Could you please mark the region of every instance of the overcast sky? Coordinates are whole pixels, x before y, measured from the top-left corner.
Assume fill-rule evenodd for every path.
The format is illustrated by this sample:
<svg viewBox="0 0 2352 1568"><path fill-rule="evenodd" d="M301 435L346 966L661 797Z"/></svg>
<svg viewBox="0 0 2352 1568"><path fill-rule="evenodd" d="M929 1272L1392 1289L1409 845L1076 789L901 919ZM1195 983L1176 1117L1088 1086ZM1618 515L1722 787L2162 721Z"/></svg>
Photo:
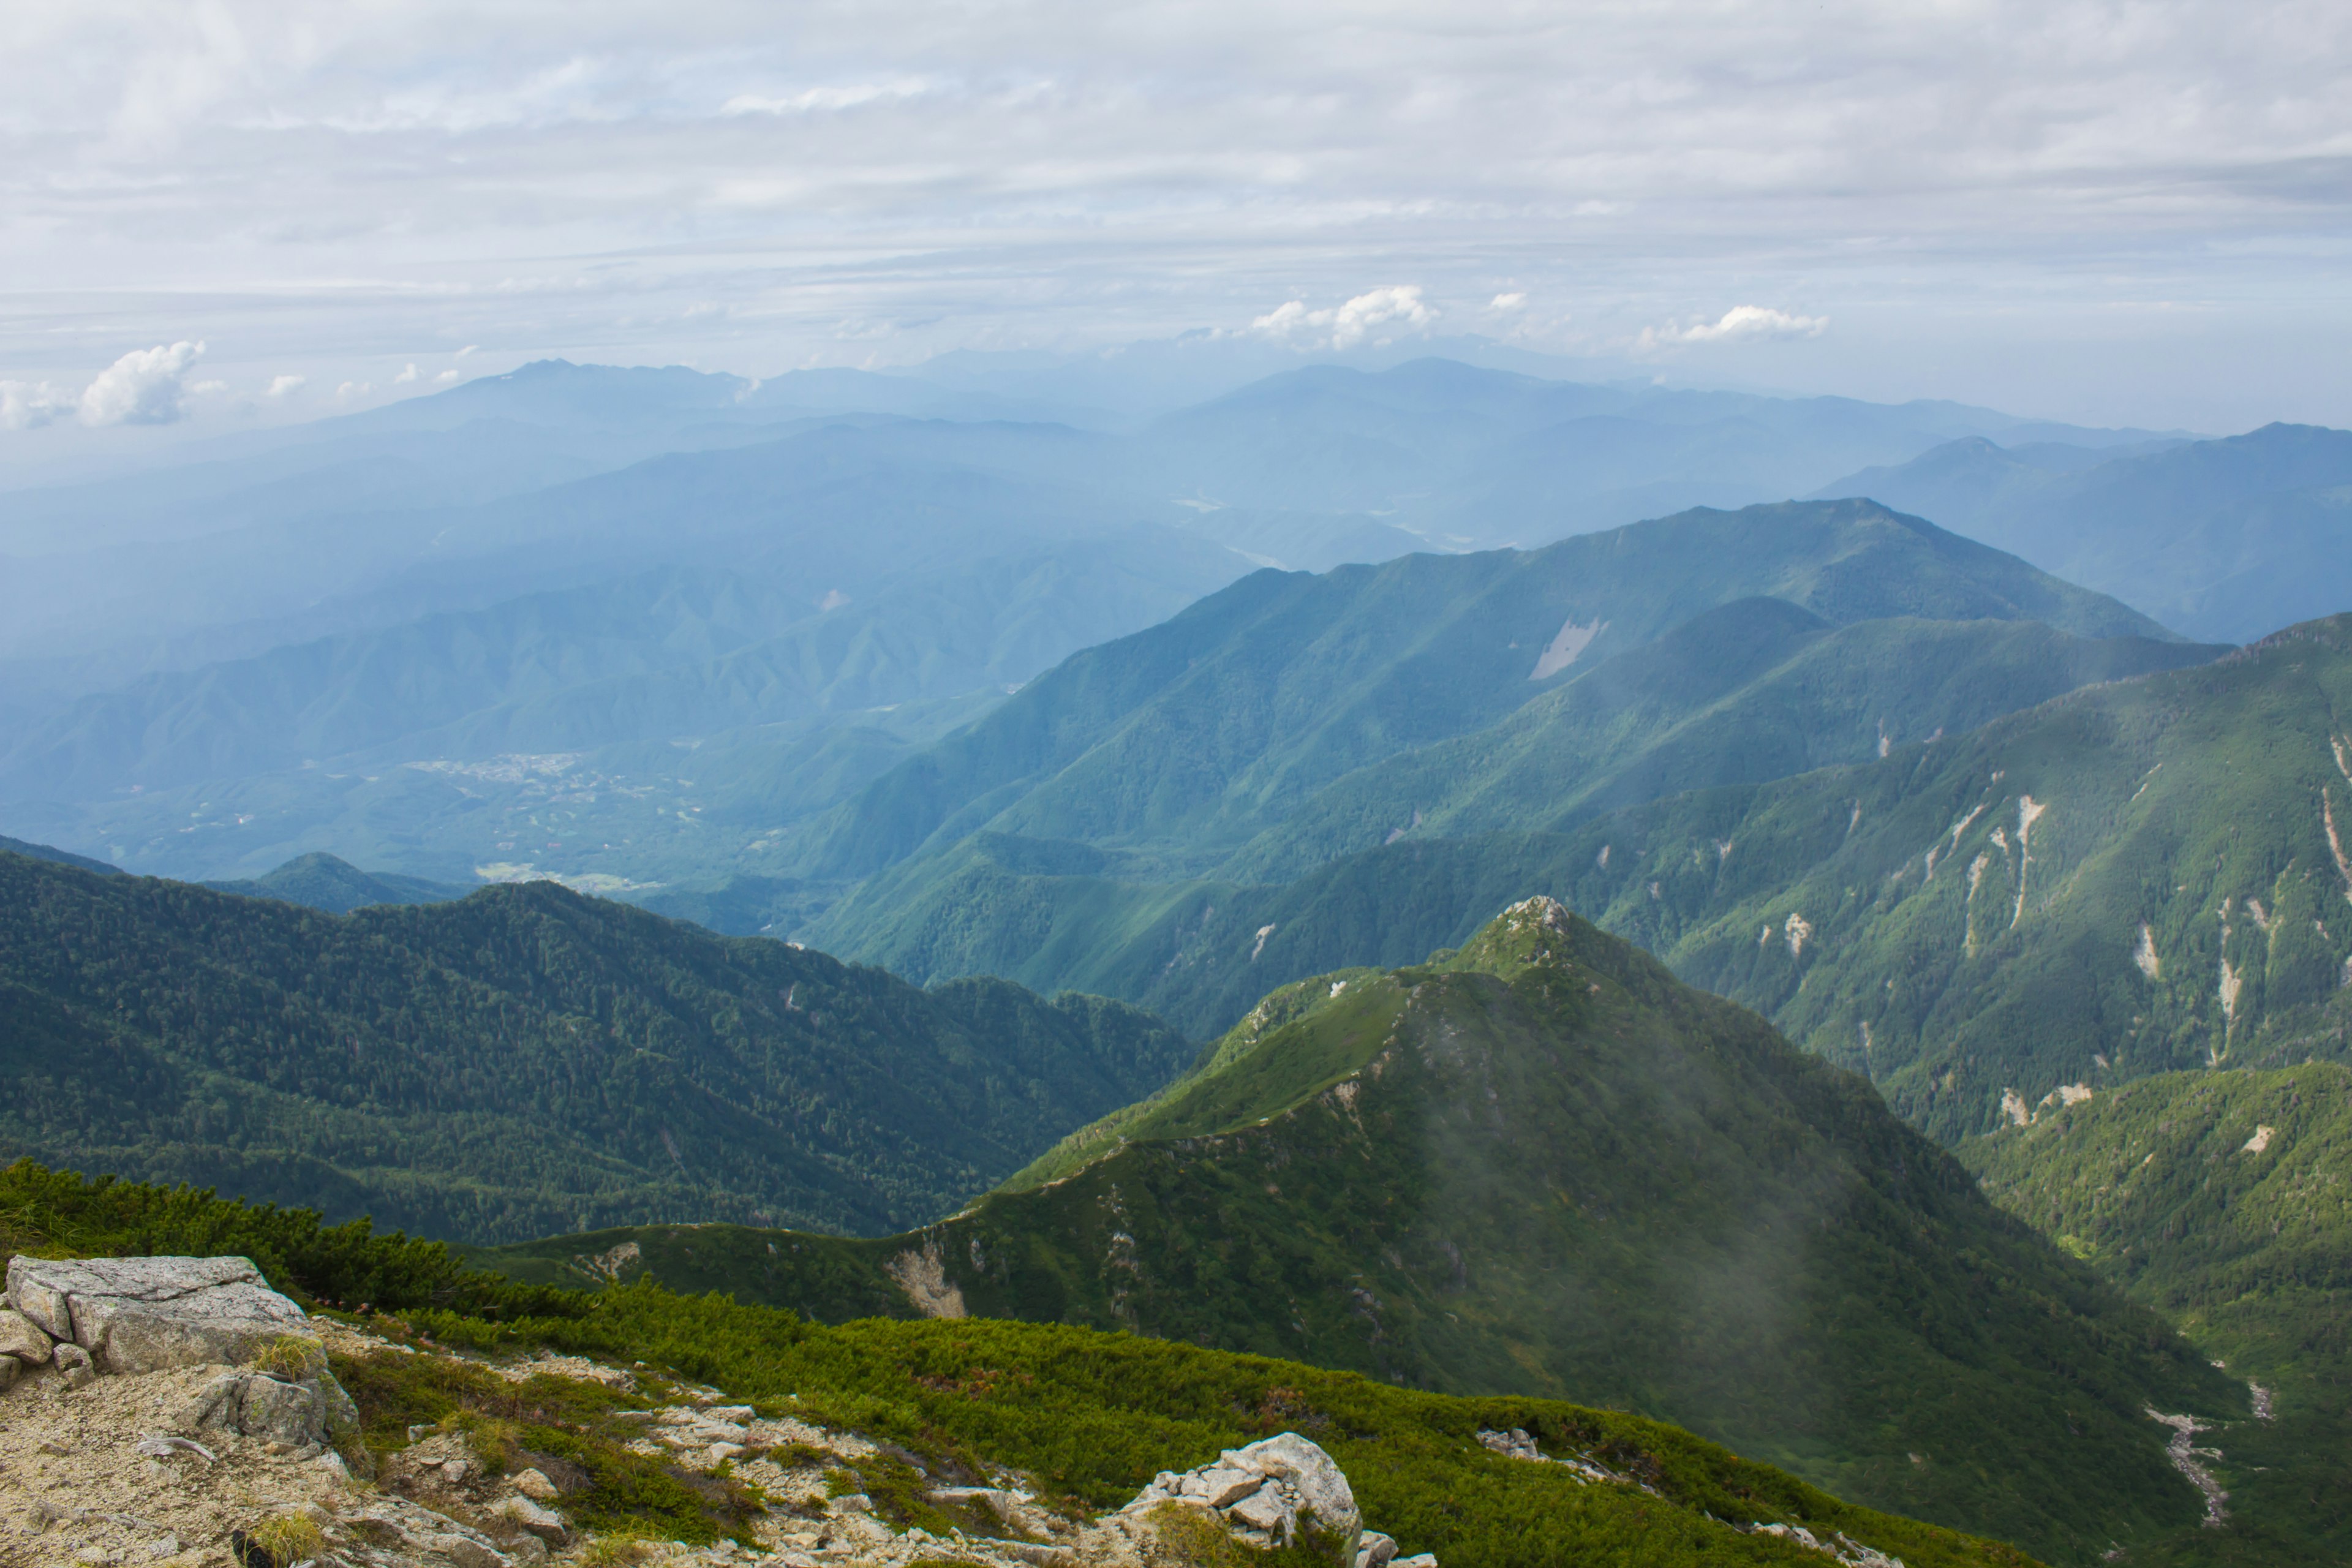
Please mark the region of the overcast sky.
<svg viewBox="0 0 2352 1568"><path fill-rule="evenodd" d="M2336 1L1544 4L1185 0L1183 4L509 3L79 0L0 6L0 426L117 428L359 405L544 355L771 374L800 364L903 364L951 347L1074 349L1208 328L1316 348L1404 332L1472 332L1684 382L1981 401L2029 415L2221 430L2283 417L2352 425L2352 5Z"/></svg>

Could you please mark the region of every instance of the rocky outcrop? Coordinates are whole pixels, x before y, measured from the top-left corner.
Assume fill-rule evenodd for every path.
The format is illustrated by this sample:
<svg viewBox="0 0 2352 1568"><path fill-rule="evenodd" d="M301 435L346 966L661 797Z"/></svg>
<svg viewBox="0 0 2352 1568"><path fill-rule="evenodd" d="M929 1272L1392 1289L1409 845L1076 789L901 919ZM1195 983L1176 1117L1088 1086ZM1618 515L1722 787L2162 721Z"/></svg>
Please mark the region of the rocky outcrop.
<svg viewBox="0 0 2352 1568"><path fill-rule="evenodd" d="M120 1258L62 1261L17 1257L9 1259L5 1304L39 1333L86 1351L100 1373L131 1373L246 1360L255 1347L299 1330L307 1320L298 1304L269 1288L255 1265L242 1258ZM12 1344L1 1347L21 1358Z"/></svg>
<svg viewBox="0 0 2352 1568"><path fill-rule="evenodd" d="M1361 1515L1346 1475L1321 1447L1295 1433L1285 1433L1221 1453L1217 1459L1185 1472L1162 1472L1120 1511L1137 1515L1165 1505L1196 1507L1214 1513L1244 1541L1259 1547L1287 1546L1301 1540L1328 1542L1336 1561L1351 1568L1388 1568L1392 1561L1434 1568L1432 1556L1395 1560L1396 1542L1383 1534L1364 1531Z"/></svg>
<svg viewBox="0 0 2352 1568"><path fill-rule="evenodd" d="M170 1424L175 1434L194 1437L208 1431L228 1431L316 1456L333 1443L337 1436L356 1430L359 1414L345 1392L322 1364L301 1376L289 1377L263 1372L230 1372L213 1378L176 1412Z"/></svg>

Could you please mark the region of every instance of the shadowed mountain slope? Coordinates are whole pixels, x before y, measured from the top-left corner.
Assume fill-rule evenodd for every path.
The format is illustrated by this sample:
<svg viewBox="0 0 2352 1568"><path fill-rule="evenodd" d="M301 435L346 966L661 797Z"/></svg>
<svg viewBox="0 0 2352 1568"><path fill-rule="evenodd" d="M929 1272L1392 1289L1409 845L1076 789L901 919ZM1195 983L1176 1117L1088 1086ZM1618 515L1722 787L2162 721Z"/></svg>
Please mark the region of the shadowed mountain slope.
<svg viewBox="0 0 2352 1568"><path fill-rule="evenodd" d="M925 993L887 975L763 939L732 939L541 882L489 889L457 903L365 909L345 917L152 879L109 876L0 853L0 1051L10 1087L0 1138L14 1152L144 1178L197 1183L461 1239L509 1239L590 1224L667 1218L757 1218L869 1233L916 1224L1007 1174L1064 1131L1164 1084L1192 1049L1148 1015L1095 997L1041 998L1002 981L971 981Z"/></svg>

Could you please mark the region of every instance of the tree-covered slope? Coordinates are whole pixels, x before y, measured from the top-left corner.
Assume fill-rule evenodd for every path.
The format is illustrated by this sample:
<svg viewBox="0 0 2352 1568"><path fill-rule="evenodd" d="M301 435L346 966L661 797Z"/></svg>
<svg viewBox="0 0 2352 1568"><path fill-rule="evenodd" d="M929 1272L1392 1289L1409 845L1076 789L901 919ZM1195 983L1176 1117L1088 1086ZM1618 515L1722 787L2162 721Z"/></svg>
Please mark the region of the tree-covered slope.
<svg viewBox="0 0 2352 1568"><path fill-rule="evenodd" d="M1759 506L1736 513L1698 510L1529 551L1407 558L1314 576L1255 574L1151 630L1074 655L974 725L901 764L800 833L801 868L809 875L860 878L982 829L1121 848L1155 874L1208 868L1318 790L1358 767L1493 723L1546 689L1728 601L1762 595L1786 600L1835 624L1891 617L2038 620L2076 636L2170 637L2155 623L1992 551L1865 501Z"/></svg>
<svg viewBox="0 0 2352 1568"><path fill-rule="evenodd" d="M482 1255L526 1275L636 1265L829 1314L922 1309L1086 1324L1289 1357L1438 1389L1570 1395L1670 1419L1874 1505L2002 1537L2059 1561L2088 1561L2108 1546L2194 1522L2201 1510L2142 1405L2219 1415L2244 1398L2161 1325L1985 1201L1958 1164L1889 1114L1865 1082L1792 1049L1753 1015L1679 984L1648 956L1540 900L1514 908L1463 949L1405 970L1342 972L1269 995L1199 1069L1156 1099L1086 1131L967 1213L898 1240L852 1243L727 1229L574 1237Z"/></svg>
<svg viewBox="0 0 2352 1568"><path fill-rule="evenodd" d="M1284 881L1346 854L1409 837L1457 837L1495 831L1553 832L1608 809L1704 787L1771 780L1884 754L1895 744L1966 730L2084 685L2206 662L2223 649L2135 637L2078 638L2034 621L1880 619L1834 627L1782 599L1748 599L1709 612L1521 707L1490 728L1393 757L1335 782L1219 868L1221 875L1240 882Z"/></svg>
<svg viewBox="0 0 2352 1568"><path fill-rule="evenodd" d="M1944 1139L1985 1131L2067 1083L2108 1084L2185 1067L2258 1065L2346 1055L2352 1016L2352 616L2299 626L2211 665L2089 688L1955 737L1891 747L1888 757L1768 784L1697 791L1596 816L1563 834L1501 834L1396 844L1350 856L1281 886L1138 886L1072 867L1057 877L1016 872L1017 858L974 846L957 872L971 917L914 931L944 958L1027 942L1036 961L1002 969L1042 988L1078 982L1154 1006L1197 1034L1234 1016L1265 987L1353 963L1389 963L1464 938L1498 900L1547 893L1660 955L1685 979L1759 1009L1798 1043L1873 1077L1906 1117Z"/></svg>
<svg viewBox="0 0 2352 1568"><path fill-rule="evenodd" d="M2186 1542L2181 1561L2255 1561L2265 1551L2282 1561L2340 1563L2352 1559L2352 1069L2337 1062L2282 1068L2167 1074L2040 1110L2029 1123L1961 1144L1959 1153L1997 1203L2043 1231L2135 1298L2163 1311L2200 1348L2255 1390L2254 1414L2198 1436L2228 1497L2225 1544Z"/></svg>
<svg viewBox="0 0 2352 1568"><path fill-rule="evenodd" d="M970 981L925 993L886 974L763 939L732 939L542 883L491 888L457 903L366 909L346 917L171 882L109 876L0 853L0 1148L156 1180L193 1180L467 1240L511 1239L602 1223L731 1218L872 1233L920 1223L1002 1178L1068 1129L1150 1091L1179 1071L1192 1051L1154 1018L1097 997L1042 998L1002 981Z"/></svg>
<svg viewBox="0 0 2352 1568"><path fill-rule="evenodd" d="M1224 1029L1271 984L1360 962L1394 964L1464 938L1485 911L1559 881L1525 879L1548 868L1487 838L1566 829L1621 805L1706 786L1759 783L1883 754L1898 743L1960 731L2087 683L2207 661L2218 649L2133 637L2078 639L2035 622L1877 620L1834 628L1787 601L1748 598L1710 611L1539 696L1487 729L1403 752L1340 778L1241 849L1210 879L1171 884L1138 880L1123 858L1090 847L984 832L884 871L824 915L814 940L922 980L977 972L1126 996L1201 1037ZM1433 858L1387 854L1359 864L1350 856L1382 845L1433 845ZM1429 877L1473 866L1460 886L1432 885Z"/></svg>

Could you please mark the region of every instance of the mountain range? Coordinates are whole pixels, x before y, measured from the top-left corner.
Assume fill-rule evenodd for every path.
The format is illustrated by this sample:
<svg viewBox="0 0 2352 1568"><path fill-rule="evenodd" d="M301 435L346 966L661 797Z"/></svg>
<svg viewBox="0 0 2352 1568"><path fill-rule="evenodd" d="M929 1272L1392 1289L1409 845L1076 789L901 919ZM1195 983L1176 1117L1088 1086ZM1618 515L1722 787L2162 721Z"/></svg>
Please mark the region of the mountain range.
<svg viewBox="0 0 2352 1568"><path fill-rule="evenodd" d="M1 527L0 826L151 872L245 879L312 850L436 881L527 868L604 890L702 898L736 878L789 876L767 844L1072 652L1152 624L1257 564L1305 569L1549 539L1687 505L1771 500L1969 438L2086 454L2135 450L2168 437L2045 426L1979 409L1577 384L1443 360L1391 361L1382 371L1307 365L1146 417L1099 377L956 362L925 376L803 372L768 380L545 363L359 416L210 442L184 465L13 495ZM698 772L650 766L661 748L723 749L768 782L719 832ZM555 768L606 783L556 813L539 784Z"/></svg>

